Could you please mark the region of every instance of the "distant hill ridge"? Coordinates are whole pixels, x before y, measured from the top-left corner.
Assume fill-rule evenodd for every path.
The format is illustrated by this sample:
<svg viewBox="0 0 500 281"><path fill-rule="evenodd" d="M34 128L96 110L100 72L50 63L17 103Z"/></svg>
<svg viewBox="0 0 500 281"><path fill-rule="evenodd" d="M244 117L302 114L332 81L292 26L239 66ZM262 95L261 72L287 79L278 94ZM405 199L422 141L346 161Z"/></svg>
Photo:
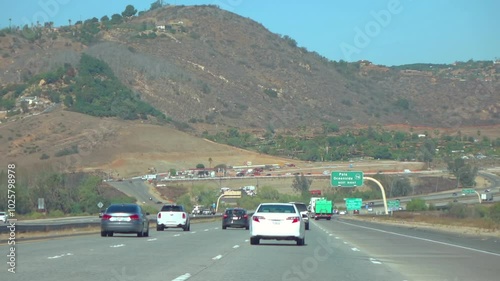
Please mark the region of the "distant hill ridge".
<svg viewBox="0 0 500 281"><path fill-rule="evenodd" d="M391 67L375 65L365 60L353 63L331 61L302 47L289 37L271 33L261 24L211 5L198 6L166 6L143 13L139 16L92 19L55 29L49 26L0 31L0 69L4 74L0 79L2 86L23 83L38 74L51 71L66 64L77 66L82 53L86 53L107 63L123 84L128 87L142 100L147 102L170 118L179 129L198 132L219 130L232 127L260 130L295 129L306 127L320 127L327 122L341 126L406 124L410 126L422 126L451 128L463 126L490 125L500 123L500 87L499 80L500 64L490 61L458 62L452 65L420 64ZM45 95L35 89L31 94Z"/></svg>

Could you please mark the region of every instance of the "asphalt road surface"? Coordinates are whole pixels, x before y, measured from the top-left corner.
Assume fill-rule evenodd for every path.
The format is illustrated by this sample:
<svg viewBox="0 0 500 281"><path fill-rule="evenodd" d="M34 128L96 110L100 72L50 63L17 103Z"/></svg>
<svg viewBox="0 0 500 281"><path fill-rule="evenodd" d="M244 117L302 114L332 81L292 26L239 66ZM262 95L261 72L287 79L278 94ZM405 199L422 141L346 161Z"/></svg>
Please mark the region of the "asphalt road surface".
<svg viewBox="0 0 500 281"><path fill-rule="evenodd" d="M481 239L457 236L424 230L374 224L338 218L328 221L312 221L311 230L306 232L306 246L296 246L295 242L262 240L260 245L252 246L249 242L249 231L241 229L221 230L221 221L197 223L192 224L190 233L175 229L168 229L162 232L151 229L149 237L139 238L134 235L116 235L112 237L100 237L99 234L33 241L16 241L16 274L8 272L9 265L4 263L0 272L0 280L35 280L39 281L66 280L118 281L135 280L215 281L224 280L254 281L299 280L343 280L356 281L451 280L497 280L500 273L500 241L493 239ZM0 248L0 253L6 257L11 246L3 244Z"/></svg>

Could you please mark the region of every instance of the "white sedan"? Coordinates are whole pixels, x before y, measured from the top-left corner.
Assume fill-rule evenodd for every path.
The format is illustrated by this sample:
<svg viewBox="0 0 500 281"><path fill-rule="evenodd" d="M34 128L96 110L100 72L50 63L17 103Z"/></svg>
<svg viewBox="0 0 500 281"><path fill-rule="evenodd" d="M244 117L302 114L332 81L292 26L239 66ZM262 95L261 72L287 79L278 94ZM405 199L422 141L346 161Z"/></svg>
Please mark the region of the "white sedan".
<svg viewBox="0 0 500 281"><path fill-rule="evenodd" d="M261 239L268 240L292 240L296 241L297 245L305 245L305 223L295 205L290 203L261 203L258 207L252 217L250 224L250 241L251 245L255 245L259 244Z"/></svg>

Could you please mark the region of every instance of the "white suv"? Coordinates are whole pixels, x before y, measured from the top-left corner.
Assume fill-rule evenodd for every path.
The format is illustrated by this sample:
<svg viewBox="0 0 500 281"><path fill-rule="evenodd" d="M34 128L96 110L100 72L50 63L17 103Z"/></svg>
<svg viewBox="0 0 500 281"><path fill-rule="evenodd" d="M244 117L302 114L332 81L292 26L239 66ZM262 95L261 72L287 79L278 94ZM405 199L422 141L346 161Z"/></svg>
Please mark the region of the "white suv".
<svg viewBox="0 0 500 281"><path fill-rule="evenodd" d="M0 222L5 223L7 223L7 213L5 212L0 212Z"/></svg>
<svg viewBox="0 0 500 281"><path fill-rule="evenodd" d="M306 204L301 202L288 202L294 204L300 213L305 224L305 229L308 230L309 230L309 214L308 209Z"/></svg>

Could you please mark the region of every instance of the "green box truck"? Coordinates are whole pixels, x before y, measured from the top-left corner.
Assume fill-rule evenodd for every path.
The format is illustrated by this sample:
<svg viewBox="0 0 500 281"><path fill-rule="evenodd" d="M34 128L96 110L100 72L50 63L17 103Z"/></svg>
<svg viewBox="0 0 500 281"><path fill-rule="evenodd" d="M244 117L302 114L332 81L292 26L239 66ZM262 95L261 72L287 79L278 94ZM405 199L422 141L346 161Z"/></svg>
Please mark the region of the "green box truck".
<svg viewBox="0 0 500 281"><path fill-rule="evenodd" d="M314 218L315 220L324 219L331 220L332 215L333 211L333 203L331 200L321 199L320 200L316 200L314 203Z"/></svg>

